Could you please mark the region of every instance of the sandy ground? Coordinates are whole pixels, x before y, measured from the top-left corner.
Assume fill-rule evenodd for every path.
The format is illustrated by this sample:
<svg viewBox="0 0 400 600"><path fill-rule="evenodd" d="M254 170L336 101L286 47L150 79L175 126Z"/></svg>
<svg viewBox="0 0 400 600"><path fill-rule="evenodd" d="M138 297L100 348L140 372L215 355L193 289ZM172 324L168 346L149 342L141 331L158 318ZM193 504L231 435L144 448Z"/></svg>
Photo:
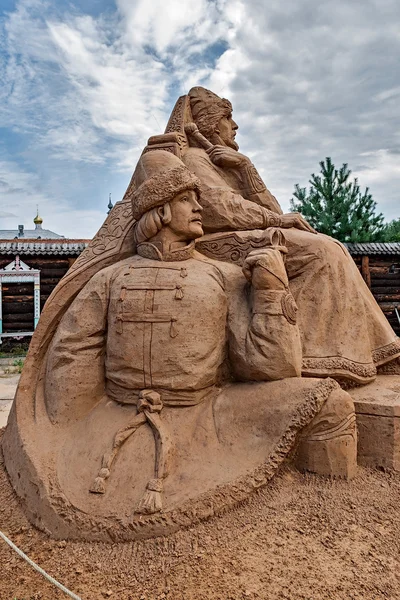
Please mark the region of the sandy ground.
<svg viewBox="0 0 400 600"><path fill-rule="evenodd" d="M0 529L45 570L84 600L99 600L105 598L124 600L229 600L255 599L322 600L328 599L351 600L400 599L400 474L359 468L356 478L351 482L328 480L300 473L286 466L268 487L234 510L194 528L168 537L134 543L114 544L53 541L28 523L9 484L0 453ZM55 600L68 597L36 573L0 539L0 600ZM5 424L20 375L0 377L0 428Z"/></svg>
<svg viewBox="0 0 400 600"><path fill-rule="evenodd" d="M306 600L327 599L356 600L398 599L400 594L400 474L370 470L360 468L356 477L352 482L326 480L312 475L303 475L286 466L268 487L234 510L192 529L180 532L167 538L120 544L90 543L54 541L28 524L9 483L0 461L0 529L49 573L85 600L99 600L103 598L126 600L208 600L275 599ZM36 573L0 539L0 599L5 600L56 600L67 597Z"/></svg>

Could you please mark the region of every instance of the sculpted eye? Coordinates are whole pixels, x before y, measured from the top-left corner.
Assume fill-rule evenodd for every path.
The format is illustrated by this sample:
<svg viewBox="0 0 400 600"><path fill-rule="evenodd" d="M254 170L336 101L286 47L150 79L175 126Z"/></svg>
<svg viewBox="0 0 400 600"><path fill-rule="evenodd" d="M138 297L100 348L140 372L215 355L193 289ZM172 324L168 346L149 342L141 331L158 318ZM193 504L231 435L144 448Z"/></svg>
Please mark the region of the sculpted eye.
<svg viewBox="0 0 400 600"><path fill-rule="evenodd" d="M181 201L184 202L188 202L188 198L189 197L185 196L181 198Z"/></svg>

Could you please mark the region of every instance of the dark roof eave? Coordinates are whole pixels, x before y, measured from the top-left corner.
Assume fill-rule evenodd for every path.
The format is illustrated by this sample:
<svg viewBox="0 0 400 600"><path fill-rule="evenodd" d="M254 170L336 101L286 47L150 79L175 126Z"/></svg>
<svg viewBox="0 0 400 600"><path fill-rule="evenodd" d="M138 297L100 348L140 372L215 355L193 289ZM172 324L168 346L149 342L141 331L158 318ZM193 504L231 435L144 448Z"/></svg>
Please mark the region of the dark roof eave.
<svg viewBox="0 0 400 600"><path fill-rule="evenodd" d="M54 255L71 256L79 256L82 252L89 244L91 240L86 239L70 240L64 238L57 240L52 239L46 240L29 239L21 240L8 240L0 239L0 255L15 255L19 254L27 256Z"/></svg>
<svg viewBox="0 0 400 600"><path fill-rule="evenodd" d="M400 256L400 242L385 242L387 243L379 242L369 243L346 243L344 244L347 248L349 252L352 256L361 256L365 255L372 256L370 255L379 256Z"/></svg>

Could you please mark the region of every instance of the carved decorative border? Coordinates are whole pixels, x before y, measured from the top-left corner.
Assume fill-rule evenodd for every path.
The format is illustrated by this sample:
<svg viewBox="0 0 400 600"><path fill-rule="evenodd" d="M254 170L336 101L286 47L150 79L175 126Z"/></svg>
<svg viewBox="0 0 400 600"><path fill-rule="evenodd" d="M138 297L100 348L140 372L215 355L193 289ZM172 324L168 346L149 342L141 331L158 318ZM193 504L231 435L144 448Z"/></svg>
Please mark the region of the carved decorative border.
<svg viewBox="0 0 400 600"><path fill-rule="evenodd" d="M348 378L360 383L364 383L373 380L376 376L377 372L376 367L381 364L388 362L400 355L400 340L399 340L375 350L372 353L373 362L369 363L358 363L343 357L331 357L313 358L307 357L303 358L302 371L304 376L322 377L327 376L341 378L346 374Z"/></svg>
<svg viewBox="0 0 400 600"><path fill-rule="evenodd" d="M400 338L399 340L377 349L372 352L373 362L374 360L375 365L380 365L386 363L400 355Z"/></svg>
<svg viewBox="0 0 400 600"><path fill-rule="evenodd" d="M328 357L326 358L303 358L302 369L302 374L314 377L322 377L328 375L331 377L342 377L346 371L349 377L354 377L357 381L372 380L376 375L376 366L372 363L364 364L355 362L343 357Z"/></svg>
<svg viewBox="0 0 400 600"><path fill-rule="evenodd" d="M212 234L213 239L201 239L196 242L196 250L203 254L209 258L216 260L233 263L242 266L249 252L258 248L264 248L268 245L271 245L270 239L270 233L263 231L258 235L254 235L250 238L244 240L239 234L233 233L220 234L220 240L217 235Z"/></svg>
<svg viewBox="0 0 400 600"><path fill-rule="evenodd" d="M133 222L131 203L128 201L116 203L109 216L104 223L93 240L80 256L74 261L73 269L76 270L100 255L116 248L121 244L121 238L126 228L126 224Z"/></svg>

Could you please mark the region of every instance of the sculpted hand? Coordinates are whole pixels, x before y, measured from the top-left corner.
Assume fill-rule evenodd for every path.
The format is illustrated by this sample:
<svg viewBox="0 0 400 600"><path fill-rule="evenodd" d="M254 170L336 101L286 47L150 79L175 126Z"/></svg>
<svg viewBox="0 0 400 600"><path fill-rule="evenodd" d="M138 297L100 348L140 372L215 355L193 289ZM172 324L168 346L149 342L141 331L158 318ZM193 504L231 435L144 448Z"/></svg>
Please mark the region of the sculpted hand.
<svg viewBox="0 0 400 600"><path fill-rule="evenodd" d="M230 168L234 168L243 167L250 163L250 160L244 155L233 149L226 146L219 145L215 145L209 150L207 150L207 154L209 155L212 162L216 165L222 167Z"/></svg>
<svg viewBox="0 0 400 600"><path fill-rule="evenodd" d="M259 290L284 290L288 288L289 283L281 252L273 248L267 248L265 249L252 251L246 258L242 269L245 276L251 283L254 289Z"/></svg>
<svg viewBox="0 0 400 600"><path fill-rule="evenodd" d="M285 228L289 228L293 227L316 234L317 232L302 216L300 213L289 213L280 216L280 227Z"/></svg>

